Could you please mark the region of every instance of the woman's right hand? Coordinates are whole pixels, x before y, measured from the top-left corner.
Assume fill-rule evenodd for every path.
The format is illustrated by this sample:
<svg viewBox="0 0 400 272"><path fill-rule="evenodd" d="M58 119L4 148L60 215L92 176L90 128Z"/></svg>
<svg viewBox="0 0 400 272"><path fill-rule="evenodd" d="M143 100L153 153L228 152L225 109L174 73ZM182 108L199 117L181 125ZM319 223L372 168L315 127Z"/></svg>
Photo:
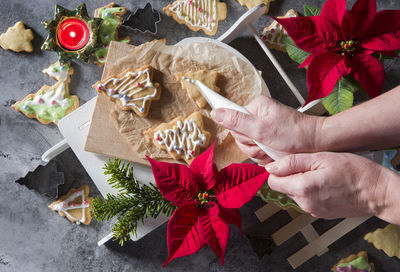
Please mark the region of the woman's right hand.
<svg viewBox="0 0 400 272"><path fill-rule="evenodd" d="M260 96L255 99L246 106L250 114L246 114L236 111L228 109L216 109L211 112L211 116L215 122L230 130L236 141L240 149L251 158L260 164L266 164L272 160L254 143L253 139L269 147L278 151L290 153L303 153L320 151L317 137L325 117L312 116L301 113L270 98L264 96Z"/></svg>

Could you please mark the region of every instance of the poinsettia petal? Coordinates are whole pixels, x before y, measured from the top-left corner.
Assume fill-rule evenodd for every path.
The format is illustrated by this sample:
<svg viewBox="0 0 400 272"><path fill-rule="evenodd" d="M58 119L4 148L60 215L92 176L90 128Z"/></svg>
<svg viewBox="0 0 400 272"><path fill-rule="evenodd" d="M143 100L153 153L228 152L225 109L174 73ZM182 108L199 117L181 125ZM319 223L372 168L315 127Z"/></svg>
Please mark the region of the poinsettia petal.
<svg viewBox="0 0 400 272"><path fill-rule="evenodd" d="M309 55L298 67L300 70L300 68L304 68L308 66L309 66L312 61L318 54L312 53L314 54Z"/></svg>
<svg viewBox="0 0 400 272"><path fill-rule="evenodd" d="M266 168L253 164L240 163L242 164L232 164L224 168L219 172L217 181L213 189L217 198L217 202L223 207L232 209L241 207L242 205L251 200L261 186L267 181L269 174L265 169Z"/></svg>
<svg viewBox="0 0 400 272"><path fill-rule="evenodd" d="M207 190L211 189L214 185L215 183L218 170L216 166L213 162L214 153L213 152L215 144L215 141L212 146L211 146L204 152L195 158L192 162L189 167L192 171L203 177L204 184L200 184L200 190L204 191Z"/></svg>
<svg viewBox="0 0 400 272"><path fill-rule="evenodd" d="M167 239L168 249L169 255L163 266L167 265L173 259L189 255L194 253L204 246L206 244L200 237L200 233L198 227L197 221L199 220L199 214L201 213L201 209L197 206L193 205L189 205L176 209L168 223L167 234Z"/></svg>
<svg viewBox="0 0 400 272"><path fill-rule="evenodd" d="M364 48L369 49L376 51L394 51L400 49L400 10L384 10L377 13L375 20L370 28L368 38L364 40L360 41L360 45Z"/></svg>
<svg viewBox="0 0 400 272"><path fill-rule="evenodd" d="M215 253L220 260L221 264L223 264L225 254L229 236L229 227L226 222L219 218L219 206L215 203L209 207L207 212L203 212L199 214L198 227L201 239L209 245Z"/></svg>
<svg viewBox="0 0 400 272"><path fill-rule="evenodd" d="M333 23L337 24L335 25L339 25L342 20L343 16L346 11L346 0L328 0L323 6L320 15L324 17Z"/></svg>
<svg viewBox="0 0 400 272"><path fill-rule="evenodd" d="M193 173L186 165L174 163L159 162L147 157L152 167L153 174L158 188L163 196L168 200L172 202L179 207L186 204L192 200L199 190L199 186L198 186L201 182L201 178Z"/></svg>
<svg viewBox="0 0 400 272"><path fill-rule="evenodd" d="M376 14L376 4L375 0L357 0L350 11L347 11L344 15L342 20L340 24L345 38L348 39L352 39L356 38L360 39L364 37L368 33L370 28L374 21Z"/></svg>
<svg viewBox="0 0 400 272"><path fill-rule="evenodd" d="M312 16L308 17L298 16L300 17L286 18L273 18L280 23L297 46L306 52L317 53L322 51L334 50L341 49L337 47L337 41L342 39L340 28L330 21L321 16Z"/></svg>
<svg viewBox="0 0 400 272"><path fill-rule="evenodd" d="M307 74L307 80L309 92L308 97L305 104L317 99L325 97L331 93L337 81L340 77L348 75L350 72L350 66L347 60L347 54L343 58L341 54L330 52L326 52L315 57L312 61L308 67Z"/></svg>
<svg viewBox="0 0 400 272"><path fill-rule="evenodd" d="M242 231L242 220L241 216L240 211L239 209L230 209L220 206L219 208L220 210L219 217L229 224L233 224L237 226L241 233Z"/></svg>
<svg viewBox="0 0 400 272"><path fill-rule="evenodd" d="M382 93L382 87L384 79L384 70L383 66L379 60L369 54L365 54L361 53L351 58L351 67L352 73L354 77L361 85L368 95L372 98Z"/></svg>

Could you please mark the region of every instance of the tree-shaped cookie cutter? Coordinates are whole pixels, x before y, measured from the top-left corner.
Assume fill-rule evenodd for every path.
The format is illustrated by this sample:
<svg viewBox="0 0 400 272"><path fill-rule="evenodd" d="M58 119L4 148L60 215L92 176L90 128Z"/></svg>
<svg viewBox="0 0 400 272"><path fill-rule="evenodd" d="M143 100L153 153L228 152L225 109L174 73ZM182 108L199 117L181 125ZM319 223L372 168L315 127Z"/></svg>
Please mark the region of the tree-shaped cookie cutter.
<svg viewBox="0 0 400 272"><path fill-rule="evenodd" d="M137 30L143 33L148 33L156 35L158 31L157 26L161 21L161 17L160 13L156 10L154 10L151 4L147 3L144 8L137 8L136 11L132 13L123 21L122 26L132 30ZM149 21L147 25L147 20Z"/></svg>
<svg viewBox="0 0 400 272"><path fill-rule="evenodd" d="M104 197L107 193L114 194L118 194L118 191L110 186L107 181L108 177L103 174L102 168L108 158L105 156L85 151L84 148L89 126L91 121L91 117L95 107L96 97L68 115L59 122L59 128L65 139L51 148L43 154L42 161L49 161L70 146ZM328 245L332 243L368 219L368 217L358 218L347 218L327 232L320 236L316 232L311 223L317 219L308 214L300 214L289 209L288 213L292 216L293 220L274 234L273 239L277 245L288 239L298 232L302 232L308 241L308 245L287 259L293 267L297 267L312 257L317 254L323 254ZM249 29L266 54L270 59L301 105L304 103L304 99L270 51L259 37L253 25L264 12L265 6L259 5L248 11L224 34L215 42L224 47L235 52L241 57L245 59L245 57L225 43L229 43L246 30ZM147 218L144 225L139 225L137 231L137 236L131 238L135 241L149 233L168 220L165 216L161 215L155 219ZM154 179L152 175L151 168L139 164L135 164L135 178L142 180L153 181ZM273 203L269 203L264 207L255 213L262 222L281 209ZM318 101L314 101L306 106L297 109L302 112L308 112L313 111L322 114L318 107ZM111 232L97 243L101 245L113 238ZM197 38L197 42L202 39L208 41L214 41L211 39L201 38ZM186 42L190 42L189 40L194 38L188 38ZM378 162L379 159L372 158Z"/></svg>

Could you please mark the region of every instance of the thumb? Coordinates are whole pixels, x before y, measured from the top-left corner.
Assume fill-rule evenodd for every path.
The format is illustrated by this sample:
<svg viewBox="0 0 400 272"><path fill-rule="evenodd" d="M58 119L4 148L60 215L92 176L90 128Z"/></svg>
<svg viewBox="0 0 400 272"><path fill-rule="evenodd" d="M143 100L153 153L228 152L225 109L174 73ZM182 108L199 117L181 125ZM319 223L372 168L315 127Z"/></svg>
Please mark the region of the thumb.
<svg viewBox="0 0 400 272"><path fill-rule="evenodd" d="M310 154L291 154L278 159L274 162L270 163L265 166L266 170L271 174L278 176L286 176L299 173L303 173L312 170L312 166L314 163L314 157Z"/></svg>
<svg viewBox="0 0 400 272"><path fill-rule="evenodd" d="M241 112L229 109L223 108L215 109L211 111L211 116L215 122L232 131L240 133L252 139L259 140L260 136L260 129L263 127L258 117L254 115L250 114L246 114Z"/></svg>

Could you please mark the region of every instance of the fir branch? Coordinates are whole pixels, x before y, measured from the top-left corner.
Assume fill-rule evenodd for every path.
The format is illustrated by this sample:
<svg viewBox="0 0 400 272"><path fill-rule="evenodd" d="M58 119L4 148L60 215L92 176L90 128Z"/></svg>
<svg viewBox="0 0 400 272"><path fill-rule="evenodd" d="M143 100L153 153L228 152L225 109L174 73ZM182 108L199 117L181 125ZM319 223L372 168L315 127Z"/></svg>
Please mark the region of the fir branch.
<svg viewBox="0 0 400 272"><path fill-rule="evenodd" d="M139 221L143 222L145 218L150 217L155 218L161 213L170 216L176 208L175 206L163 197L155 184L150 183L149 185L141 184L133 177L133 167L129 164L123 163L118 159L114 160L109 160L105 165L103 169L105 170L104 174L111 175L108 181L112 186L121 192L117 195L107 194L106 199L98 196L93 202L93 215L98 221L109 220L114 217L117 217L117 222L113 228L114 237L119 240L121 245L128 240L130 234L136 235L137 225Z"/></svg>

